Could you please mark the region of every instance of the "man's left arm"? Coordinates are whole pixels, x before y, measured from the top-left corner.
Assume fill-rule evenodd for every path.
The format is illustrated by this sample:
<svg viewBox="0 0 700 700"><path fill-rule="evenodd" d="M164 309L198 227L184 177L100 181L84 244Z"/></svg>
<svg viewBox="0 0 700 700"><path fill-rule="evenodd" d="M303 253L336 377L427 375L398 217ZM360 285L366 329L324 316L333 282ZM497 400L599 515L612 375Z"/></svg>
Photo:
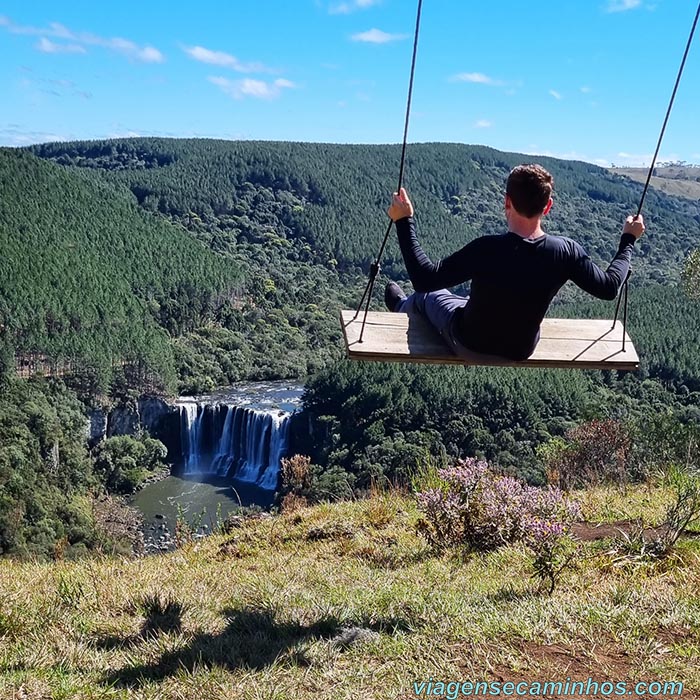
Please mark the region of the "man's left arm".
<svg viewBox="0 0 700 700"><path fill-rule="evenodd" d="M448 257L433 263L423 250L417 238L415 219L411 217L406 217L395 222L399 244L409 277L414 287L417 292L429 292L444 288L453 287L471 279L479 257L480 239L476 239Z"/></svg>
<svg viewBox="0 0 700 700"><path fill-rule="evenodd" d="M428 292L455 286L471 279L478 265L480 245L479 240L473 241L458 251L434 264L423 250L418 240L413 206L404 188L399 193L395 193L388 213L396 226L399 244L409 276L416 292Z"/></svg>

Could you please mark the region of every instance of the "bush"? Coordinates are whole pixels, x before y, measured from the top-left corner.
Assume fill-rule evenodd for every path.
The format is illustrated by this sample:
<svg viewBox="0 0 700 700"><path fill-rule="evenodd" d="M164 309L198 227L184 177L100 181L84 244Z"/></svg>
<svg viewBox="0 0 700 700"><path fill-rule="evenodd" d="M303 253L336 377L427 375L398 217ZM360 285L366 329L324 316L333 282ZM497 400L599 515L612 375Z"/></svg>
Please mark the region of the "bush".
<svg viewBox="0 0 700 700"><path fill-rule="evenodd" d="M616 564L630 562L652 561L668 557L674 551L678 541L691 525L697 524L700 520L700 472L695 465L687 464L683 467L675 466L669 468L666 478L667 484L673 489L674 500L667 506L663 522L656 528L648 528L640 518L629 532L621 531L614 540L611 552L618 555L615 559Z"/></svg>
<svg viewBox="0 0 700 700"><path fill-rule="evenodd" d="M281 464L282 477L281 500L282 510L290 511L307 504L352 498L353 492L353 477L340 468L334 466L324 469L320 466L312 463L310 457L298 454L286 459L282 459Z"/></svg>
<svg viewBox="0 0 700 700"><path fill-rule="evenodd" d="M494 473L486 462L472 459L458 461L457 466L438 470L439 485L417 494L419 508L425 517L418 526L430 545L438 549L453 546L465 547L470 551L486 551L495 549L503 545L523 540L534 541L546 533L556 537L565 534L571 521L578 513L578 505L566 498L558 488L551 486L544 488L532 487L515 478Z"/></svg>
<svg viewBox="0 0 700 700"><path fill-rule="evenodd" d="M539 447L536 454L543 461L548 483L553 483L566 490L588 486L612 483L619 484L626 483L630 475L627 470L632 444L630 432L626 425L616 420L590 420L566 432L566 439L555 438Z"/></svg>
<svg viewBox="0 0 700 700"><path fill-rule="evenodd" d="M495 474L486 462L467 458L451 468L437 470L437 482L430 488L417 494L419 508L424 516L417 527L432 547L438 550L454 547L462 548L470 552L492 550L507 544L522 542L532 551L534 572L540 580L549 582L549 591L553 590L558 575L570 559L565 539L572 521L581 515L578 504L566 498L562 491L555 487L537 488L511 477Z"/></svg>
<svg viewBox="0 0 700 700"><path fill-rule="evenodd" d="M146 436L136 438L129 436L116 436L108 439L99 445L95 451L95 470L102 482L110 493L127 494L137 489L141 482L150 476L163 466L162 460L167 456L167 450L161 442Z"/></svg>
<svg viewBox="0 0 700 700"><path fill-rule="evenodd" d="M684 468L676 467L669 473L669 479L674 489L675 498L673 503L668 507L666 512L664 533L661 539L663 545L662 550L664 554L670 553L680 537L689 526L700 521L700 473L696 465L688 465Z"/></svg>
<svg viewBox="0 0 700 700"><path fill-rule="evenodd" d="M282 489L283 496L280 507L282 512L291 512L307 505L308 501L305 494L308 490L310 485L310 457L297 454L289 458L281 459Z"/></svg>

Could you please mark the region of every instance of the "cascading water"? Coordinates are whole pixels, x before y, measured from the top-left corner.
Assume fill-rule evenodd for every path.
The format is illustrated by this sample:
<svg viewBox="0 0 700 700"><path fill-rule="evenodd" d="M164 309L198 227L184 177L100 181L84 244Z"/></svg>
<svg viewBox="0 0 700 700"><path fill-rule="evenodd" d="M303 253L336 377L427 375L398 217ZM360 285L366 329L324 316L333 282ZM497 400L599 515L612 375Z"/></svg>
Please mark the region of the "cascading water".
<svg viewBox="0 0 700 700"><path fill-rule="evenodd" d="M274 490L277 486L281 459L287 454L290 415L279 411L269 412L221 403L212 405L187 402L180 405L181 444L185 474L205 474L229 478L253 484L263 489Z"/></svg>

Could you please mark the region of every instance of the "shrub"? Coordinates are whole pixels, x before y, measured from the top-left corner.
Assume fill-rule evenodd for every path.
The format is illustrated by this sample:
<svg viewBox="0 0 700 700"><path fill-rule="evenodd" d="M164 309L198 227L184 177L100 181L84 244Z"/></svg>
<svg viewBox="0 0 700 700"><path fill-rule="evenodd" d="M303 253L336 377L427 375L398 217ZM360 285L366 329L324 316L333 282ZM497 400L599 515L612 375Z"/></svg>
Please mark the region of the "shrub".
<svg viewBox="0 0 700 700"><path fill-rule="evenodd" d="M284 489L291 492L298 493L309 488L310 484L310 467L311 461L308 456L297 454L289 458L283 458L281 461L282 483Z"/></svg>
<svg viewBox="0 0 700 700"><path fill-rule="evenodd" d="M307 495L310 484L310 470L311 460L308 456L297 454L281 460L281 480L282 496L280 504L280 512L289 513L306 506L308 502Z"/></svg>
<svg viewBox="0 0 700 700"><path fill-rule="evenodd" d="M419 508L424 516L418 527L431 546L440 549L452 546L466 547L469 551L489 551L505 544L523 540L536 541L546 526L553 537L565 534L569 523L578 513L578 507L556 487L539 488L530 486L515 478L494 473L486 462L470 458L459 462L455 467L437 470L441 483L417 495Z"/></svg>
<svg viewBox="0 0 700 700"><path fill-rule="evenodd" d="M628 479L627 467L632 446L630 431L626 425L619 421L611 419L599 420L595 419L584 423L566 432L566 439L554 438L537 449L537 455L543 462L548 482L557 484L561 488L567 490L575 488L608 483L624 484Z"/></svg>
<svg viewBox="0 0 700 700"><path fill-rule="evenodd" d="M337 466L324 469L319 465L313 464L308 456L298 454L289 458L285 458L281 460L282 483L280 497L282 510L290 511L309 503L314 503L352 498L352 475L347 474L344 470Z"/></svg>
<svg viewBox="0 0 700 700"><path fill-rule="evenodd" d="M102 482L110 493L128 494L136 490L141 483L164 465L162 461L167 455L167 450L161 442L145 435L138 438L127 436L115 436L106 440L96 448L94 468Z"/></svg>
<svg viewBox="0 0 700 700"><path fill-rule="evenodd" d="M665 528L661 539L663 546L663 554L669 554L684 531L691 525L700 521L700 473L696 466L685 465L685 468L677 467L671 470L669 478L674 490L674 501L667 509L665 516Z"/></svg>
<svg viewBox="0 0 700 700"><path fill-rule="evenodd" d="M622 531L614 538L611 553L616 554L616 563L638 562L658 560L669 556L674 550L679 539L690 526L700 521L700 472L693 466L686 465L682 467L674 466L668 470L667 480L674 492L674 499L666 509L664 521L656 528L646 527L641 519L634 523L629 532Z"/></svg>
<svg viewBox="0 0 700 700"><path fill-rule="evenodd" d="M451 468L437 470L438 481L435 485L417 494L418 505L424 516L418 524L419 531L434 549L443 550L452 547L465 548L468 552L492 550L507 544L521 542L532 551L535 576L549 583L549 591L553 590L558 575L571 559L570 548L565 541L572 521L580 515L578 504L566 498L561 490L553 486L542 488L532 487L512 477L499 475L492 471L486 462L467 458Z"/></svg>

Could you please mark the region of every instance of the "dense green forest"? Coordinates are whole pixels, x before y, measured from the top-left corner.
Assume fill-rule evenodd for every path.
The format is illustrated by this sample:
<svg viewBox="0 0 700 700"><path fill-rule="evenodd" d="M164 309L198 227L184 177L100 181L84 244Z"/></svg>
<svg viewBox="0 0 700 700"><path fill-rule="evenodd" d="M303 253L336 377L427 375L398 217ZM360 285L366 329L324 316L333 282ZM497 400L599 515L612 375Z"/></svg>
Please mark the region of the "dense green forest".
<svg viewBox="0 0 700 700"><path fill-rule="evenodd" d="M115 529L100 519L99 494L128 492L138 482L163 467L165 448L160 442L145 435L135 437L127 436L110 438L100 445L95 455L90 455L86 441L85 405L60 380L36 378L24 382L4 376L0 390L0 553L21 557L77 556L97 547L129 551L132 544L115 536Z"/></svg>
<svg viewBox="0 0 700 700"><path fill-rule="evenodd" d="M379 146L152 139L132 139L120 141L59 143L33 147L33 153L61 164L99 171L108 180L127 186L144 208L178 221L217 251L229 250L242 242L260 242L290 248L287 257L335 267L365 271L379 245L389 194L395 187L400 150L398 146ZM532 157L499 152L489 148L454 144L414 144L409 149L405 180L417 207L419 223L434 256L446 255L476 236L503 232L503 188L509 169ZM554 174L556 204L547 222L547 232L575 237L595 256L608 260L615 250L622 219L637 207L642 185L591 164L542 157L537 159ZM673 197L651 190L645 204L648 233L641 245L634 265L640 280L676 280L684 255L697 244L696 230L700 217L700 203ZM398 248L392 245L383 264L388 275L398 275L403 268Z"/></svg>
<svg viewBox="0 0 700 700"><path fill-rule="evenodd" d="M172 328L181 390L195 392L247 377L306 377L340 355L336 309L356 304L383 231L388 197L394 186L400 147L136 138L124 140L46 144L30 149L38 156L130 192L142 209L188 233L210 249L230 259L244 274L238 299L218 308L211 322L197 329ZM417 144L410 147L405 180L416 203L424 245L434 258L447 254L478 235L503 232L503 184L511 167L527 158L486 148L453 144ZM635 253L632 331L640 330L651 352L644 368L682 381L698 358L673 328L671 340L651 318L681 317L686 330L697 328L698 318L683 298L652 287L656 284L676 285L684 259L697 243L700 203L651 191L646 200L647 233ZM555 176L555 207L547 222L548 232L576 237L602 265L614 255L622 219L636 207L642 185L591 164L540 158ZM559 298L571 308L558 307L555 313L611 315L611 305L589 304L574 287L566 286ZM382 264L385 277L406 278L397 244L391 242ZM660 312L659 299L671 305Z"/></svg>
<svg viewBox="0 0 700 700"><path fill-rule="evenodd" d="M664 433L650 428L665 420L669 426L700 426L700 391L675 393L656 380L641 381L631 375L565 370L466 368L354 363L342 362L313 377L307 386L305 403L312 426L307 452L331 474L340 471L349 474L353 487L364 491L374 482L404 484L425 461L443 464L458 457L483 456L496 465L532 482L541 484L545 475L537 449L554 437L560 437L580 422L596 419L614 419L640 435Z"/></svg>
<svg viewBox="0 0 700 700"><path fill-rule="evenodd" d="M400 147L136 138L123 140L45 144L22 150L0 149L0 376L4 376L0 443L6 451L31 442L39 430L23 410L24 392L40 392L42 405L63 400L76 407L71 390L13 381L15 363L27 357L42 358L65 371L65 382L86 401L145 391L199 393L243 379L308 378L304 410L314 438L303 445L330 482L344 474L361 490L378 479L404 480L422 459L482 454L506 469L541 482L538 447L586 419L611 416L638 426L662 414L683 425L700 422L700 309L679 287L682 262L699 241L700 203L651 190L646 201L647 234L636 247L630 297L629 328L643 361L638 373L474 369L352 364L343 359L337 311L357 304L386 223L386 208L395 183ZM459 144L417 144L410 147L405 181L414 201L423 245L434 259L448 253L479 235L503 232L503 186L510 167L533 158ZM602 265L613 256L624 216L635 210L642 185L590 164L538 158L555 176L555 206L545 230L577 238ZM81 454L82 437L68 431L75 455L64 490L67 499L97 485L116 491L138 481L154 448L114 443L97 455ZM7 484L21 467L23 484L41 484L51 458L39 442L19 460L4 458L0 481ZM613 305L590 300L570 285L564 288L550 315L611 317ZM382 282L393 277L409 287L397 244L390 241L373 305L381 309ZM36 531L32 515L7 550L25 551ZM28 485L2 505L2 518L27 501ZM60 511L47 514L56 539L67 536ZM69 535L91 546L95 534ZM14 433L13 423L29 426L27 434ZM39 549L49 552L49 535Z"/></svg>
<svg viewBox="0 0 700 700"><path fill-rule="evenodd" d="M0 150L0 178L3 188L0 200L0 236L2 241L0 311L0 325L6 341L21 355L40 354L56 361L69 360L79 369L84 365L109 368L133 360L153 366L167 384L173 369L173 352L168 337L201 327L219 306L235 294L240 276L234 263L214 254L180 230L142 212L127 190L61 168L22 151Z"/></svg>

